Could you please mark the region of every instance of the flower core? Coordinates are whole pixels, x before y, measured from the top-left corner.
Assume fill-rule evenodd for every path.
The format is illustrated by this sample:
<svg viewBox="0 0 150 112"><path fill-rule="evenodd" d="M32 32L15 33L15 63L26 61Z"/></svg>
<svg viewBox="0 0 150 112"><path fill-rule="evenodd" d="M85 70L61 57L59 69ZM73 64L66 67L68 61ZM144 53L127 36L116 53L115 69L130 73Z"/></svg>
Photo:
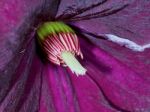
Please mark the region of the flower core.
<svg viewBox="0 0 150 112"><path fill-rule="evenodd" d="M39 42L43 50L46 54L47 55L47 59L51 62L55 64L60 65L66 66L70 68L70 70L78 76L79 75L84 75L86 71L87 70L83 67L82 66L75 57L78 56L80 56L83 60L83 57L82 52L81 52L79 43L78 38L74 31L67 25L62 22L46 22L39 27L37 31L38 37Z"/></svg>

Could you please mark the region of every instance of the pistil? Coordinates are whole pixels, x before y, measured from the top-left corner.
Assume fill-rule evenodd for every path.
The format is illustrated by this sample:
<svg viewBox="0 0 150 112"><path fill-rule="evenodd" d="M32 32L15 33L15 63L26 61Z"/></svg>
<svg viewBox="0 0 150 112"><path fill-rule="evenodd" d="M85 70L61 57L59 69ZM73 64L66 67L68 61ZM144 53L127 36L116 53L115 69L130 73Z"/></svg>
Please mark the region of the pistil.
<svg viewBox="0 0 150 112"><path fill-rule="evenodd" d="M66 65L70 68L70 70L78 76L79 75L84 75L86 71L86 69L82 66L71 52L70 52L65 51L61 53L61 56Z"/></svg>

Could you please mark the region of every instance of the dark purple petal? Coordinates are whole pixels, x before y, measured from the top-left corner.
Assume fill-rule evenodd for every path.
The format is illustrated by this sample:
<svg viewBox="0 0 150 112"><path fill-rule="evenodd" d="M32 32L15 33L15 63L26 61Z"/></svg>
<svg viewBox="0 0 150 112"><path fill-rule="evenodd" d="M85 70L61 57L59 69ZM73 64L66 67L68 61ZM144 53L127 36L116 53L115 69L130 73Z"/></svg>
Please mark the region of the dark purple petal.
<svg viewBox="0 0 150 112"><path fill-rule="evenodd" d="M47 112L49 111L56 112L100 112L133 111L142 112L150 111L150 96L149 75L150 71L149 64L149 58L150 54L148 50L142 53L136 53L118 45L102 40L96 40L99 46L104 49L104 51L93 44L81 39L81 44L84 55L84 61L81 61L88 70L87 75L83 77L77 77L68 70L58 66L48 65L43 69L43 65L37 56L35 50L34 29L37 24L38 23L44 20L49 20L53 19L56 13L59 1L53 0L28 0L24 1L16 0L3 0L0 5L1 7L0 11L2 16L0 18L1 21L0 26L0 38L1 42L0 47L1 48L0 55L0 104L0 111L29 112L34 112L40 110L40 112ZM135 2L128 0L125 2L122 0L111 0L102 6L89 10L84 13L74 15L78 18L97 11L118 6L122 6L129 3L130 6L113 15L100 19L89 20L80 22L77 26L81 27L85 30L95 33L97 35L103 33L110 33L118 35L122 37L128 38L138 43L143 44L149 41L148 35L149 33L148 15L149 9L144 7L149 7L148 1L135 1ZM95 0L94 2L86 1L73 1L68 5L73 4L69 9L78 9L87 7L95 3L99 2L99 0ZM63 11L67 9L66 2L69 3L68 0L65 2L62 0L58 15L63 14ZM131 24L133 20L135 24ZM95 25L98 27L90 27ZM71 13L69 11L65 14Z"/></svg>
<svg viewBox="0 0 150 112"><path fill-rule="evenodd" d="M149 34L149 16L148 16L150 11L148 7L150 6L149 2L145 1L138 1L134 0L136 1L125 2L125 4L123 1L121 5L120 2L115 2L113 3L109 1L104 4L102 8L103 9L105 9L112 6L121 6L127 4L129 6L119 12L114 14L107 17L94 19L93 17L93 20L82 21L76 22L76 26L80 27L90 32L96 33L97 35L103 33L101 30L101 28L106 27L107 31L107 32L117 34L122 37L123 35L125 38L129 38L134 41L139 42L144 44L147 40L149 40L148 36ZM143 38L146 38L145 42L144 40L143 42ZM96 27L89 27L91 26L95 26L96 24ZM98 9L95 10L98 11ZM98 27L99 25L99 29ZM105 5L106 4L108 5Z"/></svg>
<svg viewBox="0 0 150 112"><path fill-rule="evenodd" d="M92 11L91 10L91 9L99 7L106 2L108 1L106 0L98 0L100 1L96 0L91 2L92 1L84 1L86 0L81 1L73 0L75 1L61 0L60 6L57 14L57 18L65 19L69 19L68 20L73 18L74 17L79 15L86 14L86 12ZM65 4L68 3L69 3L69 5Z"/></svg>
<svg viewBox="0 0 150 112"><path fill-rule="evenodd" d="M90 1L86 0L80 1L75 0L75 1L62 0L60 4L61 8L60 6L57 14L57 18L60 18L61 20L68 21L78 21L90 19L99 18L111 15L116 13L121 10L122 10L128 6L131 1L129 0L124 1L122 0L98 0ZM69 6L65 2L70 3Z"/></svg>
<svg viewBox="0 0 150 112"><path fill-rule="evenodd" d="M1 47L0 56L0 107L0 111L7 112L28 112L32 111L34 112L38 110L39 108L40 86L40 78L42 67L43 66L38 57L36 56L37 54L35 50L35 41L34 37L35 33L35 28L37 25L45 15L49 16L46 18L49 19L55 16L59 2L55 0L43 0L45 1L37 0L2 0L0 4L1 9L0 10L0 21L1 19L0 28L0 49ZM53 7L50 11L49 7ZM40 19L39 17L40 14Z"/></svg>
<svg viewBox="0 0 150 112"><path fill-rule="evenodd" d="M37 24L39 15L40 15L41 18L41 20L44 15L46 15L50 17L54 17L56 13L58 5L56 4L53 6L54 3L57 3L57 1L47 0L48 1L34 0L31 1L29 0L22 1L18 0L3 0L0 5L1 9L0 10L1 14L0 19L1 20L0 27L0 37L1 41L0 48L1 48L0 55L0 70L2 70L11 59L17 52L21 52L24 51L23 46L30 38L29 34L31 34L33 36L30 32L34 32L35 28L34 29L35 25L33 24ZM51 7L51 6L53 7L51 10L47 7ZM18 48L19 46L19 50Z"/></svg>
<svg viewBox="0 0 150 112"><path fill-rule="evenodd" d="M149 84L150 84L149 80L150 66L149 59L150 55L149 48L143 52L135 52L128 49L119 45L103 40L94 39L94 38L86 34L93 42L104 50L103 52L97 48L94 48L93 51L94 56L88 54L87 58L92 60L86 63L86 64L90 73L94 81L99 84L108 98L114 106L114 107L123 109L131 111L139 111L146 112L150 110L149 100L150 96L150 88ZM148 36L150 31L149 29L150 25L148 21L149 21L149 12L150 12L149 8L150 4L146 1L133 1L128 7L121 11L116 14L106 17L100 19L96 19L77 22L76 25L81 28L96 35L107 34L107 33L116 35L133 41L141 45L145 44L149 44L150 41ZM87 50L88 50L90 44L83 46L85 53L89 54ZM100 75L96 74L100 70L104 75L100 77ZM97 54L97 60L93 59ZM90 50L88 51L92 51L92 45ZM93 64L87 64L93 62ZM93 65L97 65L94 68ZM97 70L97 72L93 72ZM100 66L99 68L96 67Z"/></svg>
<svg viewBox="0 0 150 112"><path fill-rule="evenodd" d="M38 104L40 92L40 88L41 78L40 80L41 75L42 65L36 55L35 57L34 43L32 46L26 47L26 50L21 58L20 59L18 54L13 61L15 61L20 64L17 66L15 66L15 63L11 63L13 64L12 66L16 67L14 71L13 68L9 68L4 71L5 74L1 74L1 83L0 81L1 87L1 95L0 99L1 103L0 107L0 111L5 112L5 111L8 112L12 111L15 112L21 112L34 111L38 110L38 108L39 104ZM32 42L28 43L31 44L31 43ZM8 71L10 70L11 72Z"/></svg>
<svg viewBox="0 0 150 112"><path fill-rule="evenodd" d="M123 38L126 38L130 40L135 42L140 45L149 44L150 42L149 34L150 30L149 31L150 27L149 21L150 17L148 16L150 12L149 8L146 8L150 6L150 3L146 1L135 1L128 4L130 5L121 11L113 15L99 19L88 20L84 21L76 22L76 24L75 25L81 28L98 36L99 35L108 34L113 34ZM106 40L99 40L89 36L92 41L116 58L129 67L147 81L149 81L150 66L149 58L150 54L149 49L148 49L143 52L135 52L128 49L117 44L110 42ZM90 27L93 26L95 27Z"/></svg>
<svg viewBox="0 0 150 112"><path fill-rule="evenodd" d="M85 57L85 61L83 63L87 69L88 70L88 74L93 81L100 87L103 92L104 95L110 105L114 108L121 111L139 111L146 112L150 110L150 83L141 77L137 72L133 70L125 64L120 61L100 48L93 45L89 42L89 43L82 40L81 41L81 45L84 57Z"/></svg>

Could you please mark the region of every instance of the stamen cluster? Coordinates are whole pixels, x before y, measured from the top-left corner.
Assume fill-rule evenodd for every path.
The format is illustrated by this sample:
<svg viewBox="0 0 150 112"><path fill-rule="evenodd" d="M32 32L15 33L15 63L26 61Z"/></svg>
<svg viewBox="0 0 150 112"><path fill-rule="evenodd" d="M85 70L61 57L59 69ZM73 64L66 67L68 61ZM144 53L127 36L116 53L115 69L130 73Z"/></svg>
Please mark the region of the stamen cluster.
<svg viewBox="0 0 150 112"><path fill-rule="evenodd" d="M80 56L83 60L83 57L82 52L81 52L78 38L74 31L67 25L61 22L47 22L43 24L39 27L39 28L37 32L39 37L38 39L40 44L41 45L43 50L47 56L47 59L51 62L55 64L60 65L66 66L70 68L70 70L78 76L79 75L84 75L86 71L87 70L83 67L82 66L75 57L78 56Z"/></svg>

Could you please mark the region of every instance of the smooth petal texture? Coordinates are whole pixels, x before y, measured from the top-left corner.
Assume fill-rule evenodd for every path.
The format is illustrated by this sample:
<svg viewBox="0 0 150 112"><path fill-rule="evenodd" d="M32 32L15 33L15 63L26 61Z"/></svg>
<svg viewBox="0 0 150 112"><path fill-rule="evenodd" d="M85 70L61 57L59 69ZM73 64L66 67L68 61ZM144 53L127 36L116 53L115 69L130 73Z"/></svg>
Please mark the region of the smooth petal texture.
<svg viewBox="0 0 150 112"><path fill-rule="evenodd" d="M68 0L61 0L59 9L58 10L58 14L57 12L56 18L66 19L68 20L78 15L85 14L87 13L85 12L90 10L88 9L92 9L91 5L93 5L93 4L89 4L91 3L91 1L88 0L80 0L82 1L76 0L70 0L72 1ZM100 4L104 4L102 3L108 0L96 0L92 1L93 3L94 1L94 6L96 3L96 7L100 5ZM67 4L65 3L69 3L69 5Z"/></svg>
<svg viewBox="0 0 150 112"><path fill-rule="evenodd" d="M125 0L127 1L119 0L92 0L94 1L86 0L71 0L73 1L65 0L61 0L60 6L57 14L57 18L61 18L62 20L73 21L78 21L91 18L91 17L96 16L96 18L108 16L117 12L121 10L122 9L123 9L127 6L129 6L127 5L133 1L131 0ZM69 3L69 5L65 4L68 3Z"/></svg>
<svg viewBox="0 0 150 112"><path fill-rule="evenodd" d="M93 80L98 85L102 88L103 92L107 98L107 101L115 108L121 111L129 111L146 112L150 110L150 83L144 79L137 73L120 61L115 58L111 55L107 53L103 50L98 47L95 46L89 43L88 44L83 42L81 43L84 57L85 55L85 60L84 65L87 69L90 76ZM90 54L91 55L86 55L86 54ZM94 59L92 58L95 57Z"/></svg>
<svg viewBox="0 0 150 112"><path fill-rule="evenodd" d="M26 47L26 50L21 58L22 59L19 59L19 55L15 57L14 61L18 62L19 60L19 64L16 68L14 72L13 69L13 68L6 69L4 73L6 74L1 74L1 95L0 99L1 103L0 107L0 111L5 112L21 112L34 111L38 110L39 106L38 100L39 102L40 89L40 85L41 81L40 77L41 75L42 65L41 63L35 55L35 51L34 44L32 46L29 46L30 44L34 41L32 41L29 43L28 44L29 47ZM11 70L12 71L10 74L9 70ZM8 69L8 73L7 71Z"/></svg>
<svg viewBox="0 0 150 112"><path fill-rule="evenodd" d="M51 17L55 16L59 2L55 0L55 2L52 0L31 0L33 1L27 0L2 0L0 3L0 21L1 19L0 28L0 49L1 47L0 56L0 111L5 112L34 112L38 110L39 109L39 105L40 91L41 77L40 79L42 67L43 65L37 56L37 54L35 50L35 40L34 38L36 25L39 20L40 23L38 16L42 17L45 15ZM49 10L49 9L52 5L53 9ZM44 15L40 12L44 11ZM55 6L52 4L55 3Z"/></svg>
<svg viewBox="0 0 150 112"><path fill-rule="evenodd" d="M29 35L32 30L32 33L35 29L34 24L38 24L36 22L38 18L36 18L40 15L41 18L42 16L46 15L50 17L54 17L56 13L58 5L56 4L59 2L55 1L55 2L52 0L35 0L29 1L31 0L25 0L19 1L21 0L2 0L0 4L1 9L0 10L1 14L0 19L1 20L0 27L0 41L1 39L0 46L1 49L0 54L0 70L2 70L8 63L11 59L16 53L17 52L21 52L24 50L20 48L22 47L22 45L27 42L30 38L32 36L27 36ZM49 7L53 7L52 8L50 11ZM55 3L55 6L52 4ZM19 50L18 48L19 46Z"/></svg>
<svg viewBox="0 0 150 112"><path fill-rule="evenodd" d="M108 1L105 6L104 4L101 9L107 9L107 7L115 5L117 6L122 5L125 3L129 4L128 7L113 15L106 17L86 20L82 20L82 16L87 13L81 14L81 20L77 21L74 25L80 28L82 33L86 36L99 47L103 49L108 52L108 54L102 51L97 48L92 49L93 45L88 53L88 50L90 43L82 47L85 52L84 54L88 61L84 64L87 66L90 73L89 74L94 81L100 86L108 99L107 99L114 108L121 111L129 111L146 112L150 110L149 100L150 96L149 76L150 70L149 61L150 53L148 49L141 53L137 53L130 50L126 48L104 40L95 39L86 33L89 32L95 34L96 36L100 36L108 33L117 35L124 38L127 38L141 45L145 44L149 44L149 28L150 24L148 23L149 17L149 9L144 7L149 7L149 3L146 1L136 1L132 0L134 1L123 2L120 4L118 1L114 2ZM93 12L99 11L99 9L92 9ZM93 56L92 54L87 56L86 54L90 54L90 51L93 51ZM96 61L91 58L98 56ZM99 71L101 75L97 75ZM93 3L88 2L88 5ZM99 63L98 60L102 60ZM87 14L91 12L89 11Z"/></svg>
<svg viewBox="0 0 150 112"><path fill-rule="evenodd" d="M99 88L88 75L82 77L78 77L74 74L68 69L66 69L63 67L55 66L51 65L47 65L47 69L46 67L45 69L42 76L43 76L42 87L42 96L40 106L40 112L49 112L47 111L56 112L101 112L99 111L108 112L115 112L115 108L114 110L111 106L109 106L106 100L103 96L101 91Z"/></svg>
<svg viewBox="0 0 150 112"><path fill-rule="evenodd" d="M84 56L84 60L80 61L84 66L87 70L87 74L84 76L78 77L74 74L68 69L63 67L56 66L51 64L47 65L42 75L43 79L42 84L42 97L40 101L40 112L47 112L50 110L53 112L101 112L99 111L106 112L114 112L118 111L129 112L135 111L136 112L145 112L149 111L150 103L150 85L135 72L133 71L124 64L119 61L106 52L85 39L80 39L81 46Z"/></svg>
<svg viewBox="0 0 150 112"><path fill-rule="evenodd" d="M95 44L100 48L104 50L104 54L96 48L93 52L101 62L103 62L107 69L105 70L108 72L108 67L110 66L112 72L109 73L100 73L104 75L102 78L98 78L98 74L95 73L93 69L91 72L94 76L90 76L103 88L104 92L109 99L118 107L125 110L141 112L146 112L150 111L149 99L150 97L150 86L149 88L150 82L150 65L149 61L150 53L150 49L145 50L145 51L140 53L132 51L126 48L113 43L106 41L108 40L95 39L89 35L85 32L84 34ZM117 35L121 37L126 38L135 42L141 45L150 43L149 36L149 29L150 25L148 21L150 19L148 15L150 11L148 7L150 6L149 2L145 1L135 1L130 3L128 7L121 11L113 15L99 19L99 18L95 19L76 22L75 25L86 31L91 32L98 36L101 36L101 34L108 34L106 33ZM89 66L89 70L97 67ZM99 67L96 72L100 71ZM89 48L90 43L89 45L85 48ZM97 61L94 63L98 63ZM103 69L100 70L103 71ZM93 61L88 61L91 62Z"/></svg>
<svg viewBox="0 0 150 112"><path fill-rule="evenodd" d="M0 104L0 111L15 112L33 112L37 111L44 112L101 112L131 111L140 112L148 112L150 109L150 96L149 75L150 71L149 64L149 55L150 57L149 49L142 53L136 53L125 48L104 40L95 40L93 36L89 39L95 43L93 44L81 39L81 44L85 59L81 62L88 70L86 77L77 77L68 69L50 64L43 68L43 65L37 56L35 51L34 28L34 20L37 22L35 18L41 16L42 11L44 17L49 20L55 16L59 2L55 0L33 0L32 2L28 0L3 0L0 5L0 12L2 12L0 27L1 40L0 45L1 50L0 57ZM118 35L122 37L128 38L141 44L143 44L149 41L148 35L149 33L149 24L147 24L149 10L143 7L149 7L148 1L127 0L125 3L123 0L109 0L99 7L89 10L84 13L76 14L70 21L76 22L75 21L80 20L80 16L84 16L89 13L117 6L123 6L126 4L130 4L127 8L113 15L99 19L95 19L78 22L74 25L83 29L96 34L97 35L104 33L110 33ZM71 1L72 6L68 9L74 7L78 9L87 7L96 2L96 4L99 0L92 2L88 0L77 1ZM74 8L73 11L64 13L63 11L67 9L66 2L68 3L68 0L62 0L57 15L64 15L70 13L74 13ZM132 20L137 20L134 25L132 24ZM92 60L94 56L97 60ZM96 27L92 27L95 23ZM95 46L96 43L98 47Z"/></svg>
<svg viewBox="0 0 150 112"><path fill-rule="evenodd" d="M91 32L98 36L100 36L103 34L107 34L107 33L116 35L123 38L126 38L137 43L141 45L148 44L150 43L149 34L150 31L149 16L148 17L150 11L149 8L144 8L150 6L149 2L145 1L138 1L134 0L136 1L128 2L128 7L113 15L106 17L88 20L76 22L75 25L86 31ZM141 53L135 52L132 51L124 47L122 47L117 44L104 40L95 39L89 35L85 35L88 37L96 44L103 49L108 52L119 60L126 65L135 72L137 72L141 77L145 79L145 81L149 81L150 66L149 59L150 54L149 49L148 49ZM119 5L119 3L114 3ZM95 27L90 27L93 26Z"/></svg>

